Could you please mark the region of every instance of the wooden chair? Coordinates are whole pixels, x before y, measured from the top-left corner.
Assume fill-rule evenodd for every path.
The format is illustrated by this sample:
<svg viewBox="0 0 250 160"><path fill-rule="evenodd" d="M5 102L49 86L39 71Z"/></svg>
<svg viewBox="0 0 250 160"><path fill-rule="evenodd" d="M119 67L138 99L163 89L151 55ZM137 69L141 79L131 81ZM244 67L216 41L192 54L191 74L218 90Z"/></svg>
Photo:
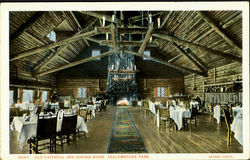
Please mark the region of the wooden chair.
<svg viewBox="0 0 250 160"><path fill-rule="evenodd" d="M231 119L229 110L225 108L222 108L222 112L225 118L225 120L228 132L227 135L227 145L229 146L231 143L231 138L233 133L232 133L231 129L232 119Z"/></svg>
<svg viewBox="0 0 250 160"><path fill-rule="evenodd" d="M28 142L30 147L29 152L30 154L34 152L37 153L41 150L47 149L46 145L47 146L49 144L50 151L53 151L53 147L56 154L56 137L57 121L57 117L43 117L45 116L39 117L39 115L38 114L37 128L36 137L29 139ZM44 142L46 143L39 144L39 141L48 140L49 138L49 142ZM43 146L43 148L38 148L41 146Z"/></svg>
<svg viewBox="0 0 250 160"><path fill-rule="evenodd" d="M170 132L170 128L173 127L174 127L173 122L173 121L170 117L170 113L168 108L160 108L159 112L160 110L160 121L163 121L166 128L167 129L168 127ZM167 122L169 122L168 126L167 123ZM159 128L160 130L160 125Z"/></svg>
<svg viewBox="0 0 250 160"><path fill-rule="evenodd" d="M87 122L87 113L88 113L87 109L84 109L79 111L79 116L83 118L84 118L85 122Z"/></svg>
<svg viewBox="0 0 250 160"><path fill-rule="evenodd" d="M18 116L18 112L17 108L10 108L10 124L14 118L14 117Z"/></svg>
<svg viewBox="0 0 250 160"><path fill-rule="evenodd" d="M144 100L142 104L144 112L147 116L150 114L149 105L149 101L148 100Z"/></svg>
<svg viewBox="0 0 250 160"><path fill-rule="evenodd" d="M189 118L185 118L184 121L184 128L186 123L187 125L189 122L190 128L190 133L192 130L192 121L196 122L195 123L195 127L197 127L197 115L198 111L196 107L192 107L190 110L191 112L191 116Z"/></svg>
<svg viewBox="0 0 250 160"><path fill-rule="evenodd" d="M213 108L211 104L209 102L208 106L210 115L210 123L213 124L214 118L213 119L214 113Z"/></svg>
<svg viewBox="0 0 250 160"><path fill-rule="evenodd" d="M83 109L85 110L80 110L79 112L79 116L83 118L86 123L87 121L87 110ZM84 136L85 138L86 141L86 132L84 130L83 132L78 129L77 130L77 134L79 138L82 136ZM82 132L83 134L84 135L81 134Z"/></svg>
<svg viewBox="0 0 250 160"><path fill-rule="evenodd" d="M73 142L75 145L75 149L76 147L76 131L77 119L77 115L73 115L67 116L63 115L61 131L57 133L58 138L57 140L61 141L60 145L62 149L62 153L63 151L63 144L65 144L64 140L65 142L65 139L68 144L71 140L70 141L70 136L73 135Z"/></svg>

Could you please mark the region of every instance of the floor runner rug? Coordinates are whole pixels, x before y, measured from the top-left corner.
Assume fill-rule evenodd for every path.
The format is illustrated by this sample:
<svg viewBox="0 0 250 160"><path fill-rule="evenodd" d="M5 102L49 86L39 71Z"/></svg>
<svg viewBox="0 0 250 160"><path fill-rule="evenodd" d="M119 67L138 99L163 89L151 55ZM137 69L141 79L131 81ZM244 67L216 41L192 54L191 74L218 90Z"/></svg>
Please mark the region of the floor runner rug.
<svg viewBox="0 0 250 160"><path fill-rule="evenodd" d="M116 112L114 116L112 129L110 141L108 149L108 153L147 153L147 151L143 142L135 126L127 108L128 107L118 106L116 110Z"/></svg>

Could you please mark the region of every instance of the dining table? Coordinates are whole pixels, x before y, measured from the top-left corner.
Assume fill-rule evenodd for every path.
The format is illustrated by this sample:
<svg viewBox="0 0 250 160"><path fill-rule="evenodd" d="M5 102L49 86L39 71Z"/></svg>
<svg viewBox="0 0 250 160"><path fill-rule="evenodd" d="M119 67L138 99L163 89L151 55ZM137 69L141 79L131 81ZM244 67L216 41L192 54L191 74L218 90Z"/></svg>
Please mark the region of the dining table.
<svg viewBox="0 0 250 160"><path fill-rule="evenodd" d="M170 106L172 107L169 108L170 114L170 118L173 119L177 126L178 130L182 130L181 129L183 126L183 119L186 118L190 118L191 114L190 110L179 106L177 104L177 107Z"/></svg>
<svg viewBox="0 0 250 160"><path fill-rule="evenodd" d="M216 120L217 120L217 124L220 124L221 116L221 109L220 105L216 105L214 108L214 115L213 115Z"/></svg>
<svg viewBox="0 0 250 160"><path fill-rule="evenodd" d="M37 116L30 117L26 116L21 116L23 117L14 117L14 118L10 126L10 129L19 133L17 137L20 145L20 148L23 148L24 144L31 138L36 137L37 127ZM87 125L82 117L78 116L77 120L77 124L76 128L80 131L84 131L84 132L88 133ZM62 123L62 118L57 117L57 132L59 132L61 131ZM49 117L51 118L56 116L57 115L53 115ZM73 116L71 115L63 115L66 116Z"/></svg>
<svg viewBox="0 0 250 160"><path fill-rule="evenodd" d="M149 101L149 109L155 116L156 114L155 104L151 101Z"/></svg>
<svg viewBox="0 0 250 160"><path fill-rule="evenodd" d="M238 113L240 114L236 114L238 115L235 117L231 126L231 131L235 133L234 136L237 141L242 145L243 145L243 118L242 113Z"/></svg>
<svg viewBox="0 0 250 160"><path fill-rule="evenodd" d="M240 113L241 115L242 113L242 107L241 107L235 106L237 107L232 107L233 118L234 117L238 116L236 115Z"/></svg>

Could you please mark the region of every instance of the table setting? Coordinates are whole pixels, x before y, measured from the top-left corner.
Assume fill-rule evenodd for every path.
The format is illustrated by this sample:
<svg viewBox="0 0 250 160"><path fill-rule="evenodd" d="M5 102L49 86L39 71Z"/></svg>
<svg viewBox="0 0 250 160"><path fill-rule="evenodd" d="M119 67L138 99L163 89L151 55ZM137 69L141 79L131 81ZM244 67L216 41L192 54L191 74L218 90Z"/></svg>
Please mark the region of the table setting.
<svg viewBox="0 0 250 160"><path fill-rule="evenodd" d="M237 141L242 145L243 145L243 115L242 113L238 113L234 119L232 124L231 127L231 131L235 133L234 136Z"/></svg>
<svg viewBox="0 0 250 160"><path fill-rule="evenodd" d="M10 128L12 131L16 131L19 133L18 138L18 140L20 144L20 148L23 148L25 142L26 142L31 138L36 137L37 124L37 120L38 116L35 114L31 114L29 115L25 114L21 117L14 117L14 118L10 126ZM70 116L74 115L73 111L66 111L60 110L58 111L57 126L57 132L60 132L61 130L63 119L63 115L66 116ZM84 131L88 134L88 130L85 122L83 118L79 116L78 116L76 129L77 128L80 131ZM46 113L42 112L39 114L39 118L48 118L56 117L56 114L55 114L51 112L44 114Z"/></svg>
<svg viewBox="0 0 250 160"><path fill-rule="evenodd" d="M176 107L171 106L169 109L170 109L170 118L174 120L178 128L179 131L183 126L183 118L188 118L192 115L191 114L190 110L183 107L178 106Z"/></svg>

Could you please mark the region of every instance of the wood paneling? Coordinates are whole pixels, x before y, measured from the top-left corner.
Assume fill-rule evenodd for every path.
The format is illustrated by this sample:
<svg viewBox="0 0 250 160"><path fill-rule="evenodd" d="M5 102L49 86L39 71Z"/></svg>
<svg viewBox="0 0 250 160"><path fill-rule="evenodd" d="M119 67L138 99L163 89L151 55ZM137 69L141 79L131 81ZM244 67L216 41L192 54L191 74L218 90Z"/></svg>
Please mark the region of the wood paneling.
<svg viewBox="0 0 250 160"><path fill-rule="evenodd" d="M208 72L208 77L196 76L195 75L195 80L193 80L193 75L189 75L184 77L185 89L185 93L192 96L196 97L198 96L202 98L204 98L203 95L203 83L206 82L206 84L211 84L225 82L231 82L237 79L242 79L242 65L239 63L235 62L230 64L218 67L214 69L210 69ZM194 84L195 82L196 90L193 90ZM217 78L214 78L214 74L215 76Z"/></svg>
<svg viewBox="0 0 250 160"><path fill-rule="evenodd" d="M56 85L57 91L59 96L67 96L74 95L74 89L77 88L89 88L89 96L94 96L99 93L99 90L104 91L106 90L106 84L107 80L105 79L84 79L80 78L76 79L64 78L60 78L62 79L58 79Z"/></svg>
<svg viewBox="0 0 250 160"><path fill-rule="evenodd" d="M176 93L184 93L184 82L183 78L171 78L167 79L146 79L146 88L145 85L145 79L139 79L138 82L138 88L140 96L140 98L145 98L149 97L152 98L153 96L153 91L155 87L168 87L169 89L169 94L172 95ZM147 88L146 90L144 89Z"/></svg>

